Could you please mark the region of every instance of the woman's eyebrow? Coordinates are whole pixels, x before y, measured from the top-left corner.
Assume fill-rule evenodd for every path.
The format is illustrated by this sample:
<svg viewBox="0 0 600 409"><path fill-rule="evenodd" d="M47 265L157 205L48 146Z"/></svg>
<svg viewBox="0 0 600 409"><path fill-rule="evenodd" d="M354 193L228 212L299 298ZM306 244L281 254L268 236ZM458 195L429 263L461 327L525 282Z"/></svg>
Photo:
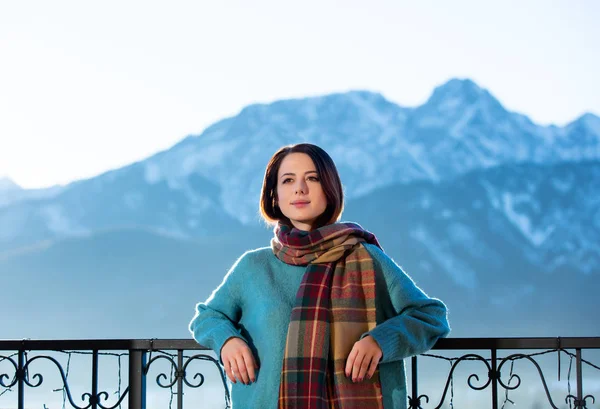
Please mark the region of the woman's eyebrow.
<svg viewBox="0 0 600 409"><path fill-rule="evenodd" d="M288 175L293 176L295 176L295 173L289 172L282 174L281 177ZM305 171L305 175L311 173L317 173L317 171L315 170L311 170L306 172Z"/></svg>

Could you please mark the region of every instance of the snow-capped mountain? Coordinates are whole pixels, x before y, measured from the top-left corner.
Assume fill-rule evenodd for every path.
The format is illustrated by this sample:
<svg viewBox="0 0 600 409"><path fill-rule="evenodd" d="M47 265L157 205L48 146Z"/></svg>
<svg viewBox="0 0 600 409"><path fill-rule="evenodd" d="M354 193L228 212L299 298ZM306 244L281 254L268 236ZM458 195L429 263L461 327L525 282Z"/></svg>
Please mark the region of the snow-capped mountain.
<svg viewBox="0 0 600 409"><path fill-rule="evenodd" d="M481 328L486 337L493 332L500 336L509 332L552 335L552 331L570 331L574 334L585 335L598 334L596 311L600 308L598 293L600 286L600 201L596 194L600 189L600 161L541 165L529 163L504 165L487 169L480 169L444 182L419 181L389 186L349 202L345 215L350 220L360 220L363 225L376 233L385 250L432 293L447 301L461 331L467 328ZM485 317L486 324L474 322Z"/></svg>
<svg viewBox="0 0 600 409"><path fill-rule="evenodd" d="M448 303L455 336L549 336L554 329L569 335L597 335L598 326L586 325L597 320L600 261L600 149L600 118L587 113L564 127L536 125L525 116L508 111L492 95L469 80L453 80L435 89L427 103L415 108L400 107L376 93L361 91L248 106L234 117L219 121L197 136L189 136L171 148L137 163L33 197L30 190L16 190L21 196L0 206L0 275L11 292L5 294L6 305L21 304L13 325L5 325L2 330L14 337L38 336L55 337L53 320L42 319L31 322L37 311L64 318L72 329L71 336L107 336L158 337L187 336L184 323L165 318L190 316L193 304L207 297L243 250L268 244L270 232L259 223L257 204L265 165L274 151L286 144L308 141L320 145L330 153L340 169L348 198L343 219L356 221L377 234L386 251L432 294ZM92 314L96 325L83 335Z"/></svg>
<svg viewBox="0 0 600 409"><path fill-rule="evenodd" d="M45 199L21 201L0 208L0 249L25 245L43 239L88 234L98 229L116 228L129 225L142 226L180 237L201 237L233 229L239 224L258 225L257 203L265 165L274 151L285 144L307 141L320 145L330 153L338 165L349 200L363 196L377 188L419 180L443 181L471 171L500 165L529 162L543 164L600 159L600 118L588 113L563 128L538 126L522 115L509 112L488 92L469 80L452 80L436 89L426 103L416 108L400 107L376 93L361 91L248 106L236 116L216 123L197 136L188 137L169 149L138 163L68 185L56 195Z"/></svg>
<svg viewBox="0 0 600 409"><path fill-rule="evenodd" d="M4 204L13 201L15 196L19 194L18 193L24 191L21 187L8 177L0 177L0 208Z"/></svg>
<svg viewBox="0 0 600 409"><path fill-rule="evenodd" d="M524 116L508 112L489 93L468 80L453 80L436 89L426 104L415 109L403 108L384 99L381 95L367 92L353 92L311 99L282 101L269 105L257 105L246 108L236 117L221 122L197 137L190 137L159 158L151 158L147 163L150 173L175 185L185 184L186 175L197 172L208 178L215 178L223 188L221 201L227 213L245 223L256 221L256 204L265 165L273 152L284 144L307 141L320 145L332 155L341 172L348 197L359 197L378 187L421 179L442 180L476 169L507 163L529 162L544 163L566 160L596 159L600 157L600 133L597 128L600 119L591 115L583 117L564 128L536 126ZM165 170L159 177L156 169ZM178 157L180 161L173 161L172 155Z"/></svg>
<svg viewBox="0 0 600 409"><path fill-rule="evenodd" d="M64 188L61 186L55 186L47 188L35 189L24 189L8 177L0 177L0 208L20 201L41 199L46 198L50 198L57 195Z"/></svg>
<svg viewBox="0 0 600 409"><path fill-rule="evenodd" d="M447 272L456 284L466 288L477 288L481 277L477 272L492 268L488 264L500 267L508 263L507 254L514 261L518 258L520 266L535 267L536 271L549 275L575 272L581 275L598 275L600 264L600 199L596 194L600 189L600 161L546 165L530 164L513 164L475 171L453 179L437 183L426 181L395 185L378 190L370 195L350 202L348 212L351 218L365 218L376 225L375 231L382 231L392 246L425 246L428 254L424 259L436 260L441 264L435 269ZM431 270L430 266L414 265L417 270Z"/></svg>
<svg viewBox="0 0 600 409"><path fill-rule="evenodd" d="M0 176L0 194L2 194L5 192L17 190L21 190L22 188L12 180L6 176L2 176L1 178Z"/></svg>
<svg viewBox="0 0 600 409"><path fill-rule="evenodd" d="M455 336L597 336L600 328L595 324L600 303L597 293L600 285L599 265L600 221L596 193L600 187L600 161L543 165L524 163L477 170L440 182L425 180L395 184L373 190L370 194L348 201L344 219L356 221L375 233L385 250L429 293L447 303ZM124 228L91 232L85 236L49 241L17 251L0 253L0 274L6 287L14 290L4 294L5 304L22 306L11 316L15 323L2 327L6 337L56 337L55 325L35 312L43 309L45 316L64 316L69 328L59 327L61 336L159 337L187 336L185 321L192 317L193 304L208 297L231 265L244 250L268 245L271 233L268 229L238 224L232 233L188 240L133 226ZM95 323L93 327L86 325L92 315Z"/></svg>

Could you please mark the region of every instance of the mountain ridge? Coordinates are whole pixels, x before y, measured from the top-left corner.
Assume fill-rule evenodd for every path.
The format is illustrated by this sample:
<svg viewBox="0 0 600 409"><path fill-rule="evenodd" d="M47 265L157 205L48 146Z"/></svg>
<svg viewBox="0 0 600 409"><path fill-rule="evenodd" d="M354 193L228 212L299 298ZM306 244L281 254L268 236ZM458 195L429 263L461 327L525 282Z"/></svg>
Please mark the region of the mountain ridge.
<svg viewBox="0 0 600 409"><path fill-rule="evenodd" d="M284 144L306 141L318 144L331 154L339 168L348 198L360 197L380 187L416 180L444 180L476 169L516 162L554 163L564 161L600 159L600 133L596 133L597 117L586 115L570 127L558 128L540 127L507 110L486 90L469 80L454 79L436 88L429 100L418 108L403 108L385 99L381 94L365 91L354 91L304 99L292 99L248 106L237 115L217 122L197 136L188 136L171 148L119 169L106 172L97 177L75 182L50 195L3 205L0 212L0 249L16 244L25 245L33 240L87 233L86 209L81 207L87 196L104 205L106 209L95 209L95 218L109 226L119 224L123 215L130 214L130 223L140 218L163 219L163 229L179 235L211 235L221 228L204 220L216 219L224 221L233 228L236 224L253 225L260 223L256 207L265 166L271 154ZM163 202L152 214L138 215L134 209L149 200ZM447 119L438 109L445 104L451 111ZM175 199L162 199L155 195L159 193Z"/></svg>
<svg viewBox="0 0 600 409"><path fill-rule="evenodd" d="M575 336L597 335L591 327L582 324L594 322L599 300L596 294L600 284L598 261L589 272L584 262L597 252L600 219L589 219L597 213L598 205L586 199L600 186L600 160L581 163L537 164L508 164L501 167L477 170L444 182L421 180L378 188L368 195L348 200L342 219L354 221L376 234L385 251L433 296L443 299L449 306L454 336L552 336L557 331ZM272 233L268 227L240 225L232 232L209 237L175 237L144 227L130 227L92 232L89 236L56 239L20 253L0 253L0 269L6 286L17 289L5 296L8 306L26 299L28 306L22 308L6 331L23 336L36 330L34 310L42 308L49 314L67 314L58 300L71 293L69 304L86 303L87 307L75 314L69 322L81 323L100 310L106 317L98 317L96 328L86 330L85 336L93 336L95 330L115 336L125 333L132 337L185 336L185 321L191 317L194 303L205 299L220 282L228 269L245 250L267 246ZM554 234L536 244L519 223L530 226L532 232L548 223L555 225ZM512 201L509 213L501 200L507 194L516 197L526 189L530 196L518 203ZM172 316L180 319L154 327L152 321ZM567 294L577 294L577 303L560 302ZM16 324L21 321L31 323L30 330ZM571 247L566 244L578 237L582 239ZM147 300L152 300L152 308L146 309ZM44 334L52 337L50 326ZM568 213L559 213L556 209L566 209ZM580 317L573 323L572 315Z"/></svg>

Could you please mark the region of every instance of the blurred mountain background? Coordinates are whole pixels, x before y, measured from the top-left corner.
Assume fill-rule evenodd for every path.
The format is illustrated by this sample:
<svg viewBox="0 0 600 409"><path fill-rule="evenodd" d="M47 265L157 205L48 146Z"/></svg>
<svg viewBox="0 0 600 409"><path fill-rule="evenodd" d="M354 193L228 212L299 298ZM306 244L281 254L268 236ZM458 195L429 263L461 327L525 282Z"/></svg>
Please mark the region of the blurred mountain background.
<svg viewBox="0 0 600 409"><path fill-rule="evenodd" d="M265 166L273 153L283 145L307 141L323 147L334 158L344 183L347 200L343 220L355 221L376 234L387 253L401 265L426 292L447 302L454 336L600 336L597 314L600 305L600 118L588 113L562 127L537 125L523 115L508 110L489 92L468 79L453 79L435 89L425 105L403 108L374 92L358 91L248 106L234 117L227 118L142 161L88 179L48 189L24 190L8 179L0 179L0 278L3 285L3 338L186 338L196 302L206 299L243 251L268 245L272 232L258 217L258 200Z"/></svg>

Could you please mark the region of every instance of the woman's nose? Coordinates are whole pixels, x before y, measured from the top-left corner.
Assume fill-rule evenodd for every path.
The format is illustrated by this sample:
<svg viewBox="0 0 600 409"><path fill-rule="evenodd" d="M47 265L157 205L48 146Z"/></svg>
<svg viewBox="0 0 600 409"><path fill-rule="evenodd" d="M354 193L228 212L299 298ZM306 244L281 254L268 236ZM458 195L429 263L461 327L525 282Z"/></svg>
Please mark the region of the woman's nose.
<svg viewBox="0 0 600 409"><path fill-rule="evenodd" d="M306 194L308 191L306 183L304 181L300 181L296 187L295 193L297 194L301 193Z"/></svg>

